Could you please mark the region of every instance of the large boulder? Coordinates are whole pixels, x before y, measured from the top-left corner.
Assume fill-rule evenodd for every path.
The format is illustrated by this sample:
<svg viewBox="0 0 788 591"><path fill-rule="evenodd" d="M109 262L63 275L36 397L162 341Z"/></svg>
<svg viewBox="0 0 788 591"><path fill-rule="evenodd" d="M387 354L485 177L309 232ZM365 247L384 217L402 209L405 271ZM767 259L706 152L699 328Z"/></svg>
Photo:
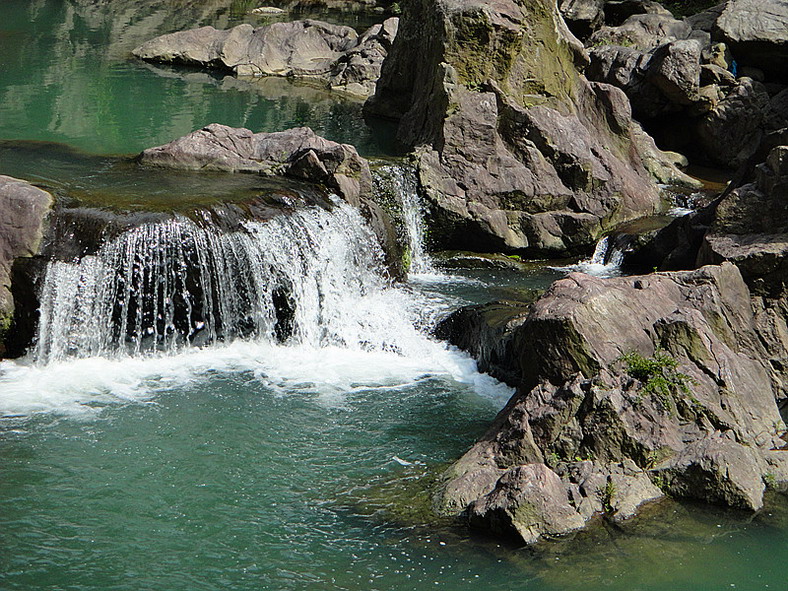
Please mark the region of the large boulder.
<svg viewBox="0 0 788 591"><path fill-rule="evenodd" d="M525 542L571 530L600 514L619 519L634 514L641 503L661 497L660 488L675 496L752 510L761 508L765 482L774 480L773 456L784 444L785 427L778 408L788 387L788 377L779 371L778 357L786 351L771 349L738 268L728 263L692 271L606 279L575 273L555 283L523 319L519 309L509 337L509 375L521 375L518 391L471 450L447 471L435 505L446 514L467 513L471 525L499 533L516 534ZM557 512L547 516L548 506Z"/></svg>
<svg viewBox="0 0 788 591"><path fill-rule="evenodd" d="M44 226L47 214L52 204L52 198L50 194L22 180L0 175L0 358L4 353L4 340L13 318L14 303L11 291L11 267L17 258L34 256L38 251L43 235Z"/></svg>
<svg viewBox="0 0 788 591"><path fill-rule="evenodd" d="M659 161L661 154L637 134L625 95L608 85L591 85L575 68L586 64L587 54L567 29L553 2L546 0L525 4L502 0L491 3L474 0L416 0L407 4L398 34L382 70L376 93L364 106L367 113L399 120L398 139L415 149L421 181L431 205L433 224L430 235L437 247L554 255L586 250L604 230L626 220L653 213L661 207L659 193L643 161L647 153ZM653 167L675 180L682 175L664 158L665 168Z"/></svg>
<svg viewBox="0 0 788 591"><path fill-rule="evenodd" d="M618 26L606 26L594 33L588 41L589 46L615 45L631 47L640 50L651 50L669 42L688 39L693 36L693 28L685 21L674 19L671 14L657 13L651 14L638 14L631 16Z"/></svg>
<svg viewBox="0 0 788 591"><path fill-rule="evenodd" d="M740 64L758 68L773 79L788 82L788 69L785 64L788 59L788 4L783 0L728 0L715 22L713 29L714 34L729 45Z"/></svg>
<svg viewBox="0 0 788 591"><path fill-rule="evenodd" d="M560 12L572 33L582 39L586 38L598 28L601 26L605 19L604 0L561 0L558 5Z"/></svg>
<svg viewBox="0 0 788 591"><path fill-rule="evenodd" d="M400 277L404 274L402 250L390 217L373 199L373 182L368 162L358 154L354 147L324 139L305 127L270 133L256 133L244 128L233 128L218 124L213 124L164 145L144 150L137 158L141 165L180 169L253 173L268 176L278 175L308 181L327 188L360 209L372 226L386 255L387 264L394 277Z"/></svg>
<svg viewBox="0 0 788 591"><path fill-rule="evenodd" d="M390 18L383 23L372 27L360 36L351 27L334 25L314 20L275 23L255 29L250 24L242 24L228 30L218 30L209 26L164 35L148 41L132 52L137 58L153 62L195 65L223 70L241 76L283 76L319 80L330 88L363 97L370 95L374 90L382 62L397 32L398 19Z"/></svg>

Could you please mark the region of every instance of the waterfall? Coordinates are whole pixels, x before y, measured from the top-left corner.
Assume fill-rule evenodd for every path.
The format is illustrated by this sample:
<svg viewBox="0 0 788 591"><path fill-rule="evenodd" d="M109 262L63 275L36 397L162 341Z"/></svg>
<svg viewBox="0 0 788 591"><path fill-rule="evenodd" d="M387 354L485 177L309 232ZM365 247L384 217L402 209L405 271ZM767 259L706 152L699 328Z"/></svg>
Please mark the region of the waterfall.
<svg viewBox="0 0 788 591"><path fill-rule="evenodd" d="M594 252L589 262L590 264L597 265L605 265L605 259L607 255L609 246L610 238L609 236L605 236L597 242Z"/></svg>
<svg viewBox="0 0 788 591"><path fill-rule="evenodd" d="M387 165L378 168L375 172L376 187L380 195L393 201L392 205L398 210L398 215L404 240L407 245L410 260L409 271L412 274L434 273L434 268L425 247L425 239L426 229L424 221L425 215L425 208L418 191L418 183L416 173L413 167L402 165Z"/></svg>
<svg viewBox="0 0 788 591"><path fill-rule="evenodd" d="M391 301L404 295L388 285L382 272L383 256L377 241L358 211L339 201L329 210L312 206L263 222L247 221L240 231L222 232L213 227L204 227L182 216L133 227L104 243L97 252L72 262L49 261L40 296L40 317L33 358L42 364L69 357L118 357L153 352L172 352L183 347L242 338L322 346L332 345L369 350L403 350L415 336L407 301Z"/></svg>

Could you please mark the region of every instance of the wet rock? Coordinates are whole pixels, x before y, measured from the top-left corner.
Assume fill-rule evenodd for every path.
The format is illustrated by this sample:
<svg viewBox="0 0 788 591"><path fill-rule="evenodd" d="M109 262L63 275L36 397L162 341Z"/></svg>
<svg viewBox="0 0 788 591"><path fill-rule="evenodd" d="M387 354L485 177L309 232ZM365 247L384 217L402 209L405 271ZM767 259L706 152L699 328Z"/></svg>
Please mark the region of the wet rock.
<svg viewBox="0 0 788 591"><path fill-rule="evenodd" d="M0 358L5 354L4 341L14 315L14 303L11 291L12 276L11 271L15 260L24 257L30 257L37 254L43 235L46 218L52 204L52 198L50 194L22 180L0 175Z"/></svg>
<svg viewBox="0 0 788 591"><path fill-rule="evenodd" d="M448 473L436 505L449 513L467 507L473 524L500 532L518 532L526 542L562 529L549 522L541 532L528 521L518 527L518 511L533 498L537 507L549 501L573 525L575 519L563 504L563 493L583 523L600 513L617 520L632 515L640 504L659 497L658 484L677 496L754 510L762 503L763 480L770 469L766 458L785 443L779 437L786 430L777 406L788 384L761 336L764 324L750 306L750 293L735 265L707 266L696 271L603 279L576 273L555 283L532 307L525 320L519 319L508 338L522 378L518 390L488 431ZM560 492L554 479L537 466L547 463L562 480L564 493ZM657 373L638 373L641 362ZM545 486L540 497L528 487ZM659 373L664 382L651 381ZM480 483L476 488L459 483ZM772 336L779 339L779 327Z"/></svg>
<svg viewBox="0 0 788 591"><path fill-rule="evenodd" d="M233 128L218 124L212 124L165 145L147 149L139 155L138 160L141 165L181 169L253 173L269 176L279 175L308 181L328 188L354 206L359 207L371 224L386 254L388 266L396 278L403 275L402 249L390 217L373 199L372 178L368 162L359 155L353 146L323 139L308 128L295 128L275 133L255 133L245 128Z"/></svg>
<svg viewBox="0 0 788 591"><path fill-rule="evenodd" d="M334 25L314 20L308 20L277 23L255 29L250 24L242 24L226 31L207 27L164 35L149 41L134 50L133 54L140 59L153 62L195 65L224 70L240 76L284 76L318 80L331 88L366 98L374 90L382 62L396 33L398 19L390 18L381 25L376 25L360 36L350 27Z"/></svg>
<svg viewBox="0 0 788 591"><path fill-rule="evenodd" d="M782 0L728 0L714 24L714 32L728 44L741 65L756 67L764 71L768 77L777 80L788 81L788 72L785 65L788 54L788 4Z"/></svg>
<svg viewBox="0 0 788 591"><path fill-rule="evenodd" d="M494 490L471 504L468 509L470 525L502 535L516 537L527 543L534 543L541 538L565 534L583 527L585 522L570 504L565 487L558 476L544 464L531 464L523 466L519 466L508 471L499 479Z"/></svg>
<svg viewBox="0 0 788 591"><path fill-rule="evenodd" d="M524 301L498 301L480 305L461 308L442 321L435 329L435 336L469 352L477 360L479 371L485 372L514 387L521 382L522 378L515 361L514 342L514 331L524 322L529 312L530 302Z"/></svg>

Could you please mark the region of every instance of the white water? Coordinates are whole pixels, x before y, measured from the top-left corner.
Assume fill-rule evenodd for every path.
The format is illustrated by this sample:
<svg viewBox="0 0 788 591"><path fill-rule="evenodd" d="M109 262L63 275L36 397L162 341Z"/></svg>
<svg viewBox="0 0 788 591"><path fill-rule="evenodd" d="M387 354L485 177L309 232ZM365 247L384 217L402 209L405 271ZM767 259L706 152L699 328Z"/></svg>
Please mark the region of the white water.
<svg viewBox="0 0 788 591"><path fill-rule="evenodd" d="M399 165L382 166L376 173L376 180L379 189L394 197L400 210L400 216L405 234L404 238L409 250L410 256L409 274L413 275L436 274L436 270L425 248L425 241L426 227L424 221L426 211L418 191L418 184L415 171L411 168Z"/></svg>
<svg viewBox="0 0 788 591"><path fill-rule="evenodd" d="M41 295L41 315L36 346L26 360L0 362L0 417L53 411L62 414L89 413L107 404L153 401L160 393L221 373L243 373L277 391L317 397L327 404L340 405L344 394L358 388L397 387L429 378L444 378L471 385L481 395L505 402L512 390L478 371L472 358L431 339L418 329L446 303L384 281L381 250L357 210L339 203L331 212L316 207L261 223L249 222L243 232L224 233L203 229L183 217L136 227L107 242L98 252L73 263L51 262ZM295 304L290 335L283 344L276 332L276 291L286 286Z"/></svg>
<svg viewBox="0 0 788 591"><path fill-rule="evenodd" d="M350 348L381 349L406 349L415 337L408 313L409 304L396 290L390 290L382 277L382 254L375 239L356 210L345 204L337 204L331 213L316 207L277 217L265 223L247 222L243 232L223 233L202 228L183 217L136 227L105 244L98 252L76 263L50 262L41 296L41 315L34 359L42 363L73 357L137 355L147 350L173 352L189 341L201 344L244 337L271 341L288 335L288 341L316 346L338 345ZM283 307L292 309L292 316L277 318ZM388 313L395 304L402 314Z"/></svg>
<svg viewBox="0 0 788 591"><path fill-rule="evenodd" d="M621 266L626 252L616 244L615 241L611 241L610 236L605 236L599 240L591 257L574 265L562 267L555 267L555 269L566 272L580 272L599 277L612 277L621 275Z"/></svg>

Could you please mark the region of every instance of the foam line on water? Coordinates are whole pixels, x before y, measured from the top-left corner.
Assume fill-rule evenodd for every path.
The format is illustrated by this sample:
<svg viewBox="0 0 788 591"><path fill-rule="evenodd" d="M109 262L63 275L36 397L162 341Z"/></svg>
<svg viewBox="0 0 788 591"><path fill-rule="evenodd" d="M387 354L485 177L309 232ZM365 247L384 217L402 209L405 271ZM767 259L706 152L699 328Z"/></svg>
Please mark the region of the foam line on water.
<svg viewBox="0 0 788 591"><path fill-rule="evenodd" d="M345 395L359 389L385 387L396 389L433 377L453 380L502 405L513 394L512 390L489 376L478 373L475 361L466 354L424 337L420 354L405 356L390 351L349 349L337 347L315 347L308 345L282 346L259 342L241 341L211 347L187 349L176 354L141 357L105 358L77 358L40 365L17 361L0 361L0 416L6 417L48 412L66 415L93 413L107 404L149 403L169 391L203 381L217 374L249 374L249 378L281 395L309 395L328 405L341 406Z"/></svg>

